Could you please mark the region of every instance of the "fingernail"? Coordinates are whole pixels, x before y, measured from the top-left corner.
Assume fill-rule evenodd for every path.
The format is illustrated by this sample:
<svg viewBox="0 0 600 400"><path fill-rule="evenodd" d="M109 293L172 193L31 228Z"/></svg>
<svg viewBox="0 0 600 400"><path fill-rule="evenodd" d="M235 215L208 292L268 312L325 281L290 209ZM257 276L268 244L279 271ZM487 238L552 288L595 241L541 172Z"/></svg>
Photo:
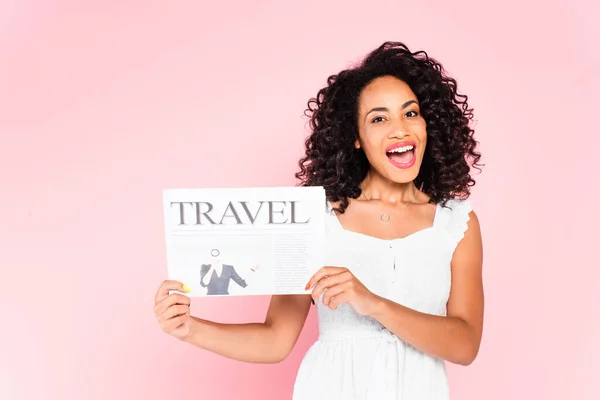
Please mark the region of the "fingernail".
<svg viewBox="0 0 600 400"><path fill-rule="evenodd" d="M305 289L306 290L308 290L310 286L310 282L306 284Z"/></svg>
<svg viewBox="0 0 600 400"><path fill-rule="evenodd" d="M184 284L183 286L183 290L186 292L190 292L191 290L188 286Z"/></svg>

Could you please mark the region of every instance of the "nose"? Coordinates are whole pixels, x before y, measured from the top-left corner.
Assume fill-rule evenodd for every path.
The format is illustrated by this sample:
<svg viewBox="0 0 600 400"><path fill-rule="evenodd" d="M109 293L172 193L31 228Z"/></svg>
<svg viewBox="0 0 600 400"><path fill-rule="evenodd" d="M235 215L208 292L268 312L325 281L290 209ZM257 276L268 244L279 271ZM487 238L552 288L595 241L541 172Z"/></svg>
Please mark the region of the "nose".
<svg viewBox="0 0 600 400"><path fill-rule="evenodd" d="M399 139L405 137L408 133L408 131L404 123L400 120L396 119L391 125L390 123L390 130L388 134L388 138L393 139Z"/></svg>

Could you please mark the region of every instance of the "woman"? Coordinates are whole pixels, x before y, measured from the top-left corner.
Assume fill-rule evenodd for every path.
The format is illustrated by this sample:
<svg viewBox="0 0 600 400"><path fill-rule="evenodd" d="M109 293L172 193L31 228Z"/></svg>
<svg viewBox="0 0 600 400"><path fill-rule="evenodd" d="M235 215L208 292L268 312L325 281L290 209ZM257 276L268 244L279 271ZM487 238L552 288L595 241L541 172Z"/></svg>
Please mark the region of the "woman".
<svg viewBox="0 0 600 400"><path fill-rule="evenodd" d="M283 360L293 348L303 326L312 301L317 305L319 320L319 338L306 355L299 369L294 390L294 400L373 399L440 400L449 398L444 362L469 365L478 354L483 324L482 248L479 223L468 199L473 182L469 167L476 166L480 158L469 122L472 116L465 97L458 94L455 80L445 76L441 65L422 52L412 53L404 44L388 42L369 54L361 64L329 78L328 83L308 105L312 133L306 142L306 155L300 162L300 171L297 175L305 185L323 185L328 199L326 263L307 283L312 295L273 296L264 323L244 324L219 324L189 316L189 299L181 294L168 294L170 290L186 290L180 282L165 281L159 288L156 297L155 313L164 331L188 343L233 359L259 363L274 363Z"/></svg>
<svg viewBox="0 0 600 400"><path fill-rule="evenodd" d="M210 296L215 295L229 295L229 284L231 279L241 287L245 289L248 285L248 278L245 279L240 276L233 265L223 264L220 258L220 251L217 249L212 249L211 254L214 260L209 264L204 264L201 266L200 277L200 285L206 288L207 290L206 294ZM257 271L260 265L255 265L249 269L253 274Z"/></svg>

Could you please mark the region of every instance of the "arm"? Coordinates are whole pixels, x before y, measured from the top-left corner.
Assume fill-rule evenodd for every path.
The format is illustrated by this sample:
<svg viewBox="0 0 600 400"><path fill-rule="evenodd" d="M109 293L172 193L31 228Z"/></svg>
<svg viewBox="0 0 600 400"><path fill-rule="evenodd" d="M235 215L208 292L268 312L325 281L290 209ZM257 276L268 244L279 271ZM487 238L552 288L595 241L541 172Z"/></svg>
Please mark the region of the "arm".
<svg viewBox="0 0 600 400"><path fill-rule="evenodd" d="M456 248L451 262L452 278L452 287L447 306L447 316L439 316L419 312L373 294L345 268L335 267L323 267L308 281L307 289L315 285L311 295L316 302L324 291L322 303L335 311L340 303L349 303L360 315L367 315L377 320L390 331L406 342L428 354L457 364L468 365L474 360L479 350L482 333L484 300L482 280L482 245L479 221L472 211L465 235Z"/></svg>
<svg viewBox="0 0 600 400"><path fill-rule="evenodd" d="M243 288L247 287L247 281L240 277L236 270L234 266L230 266L231 272L231 279L235 282L241 287Z"/></svg>
<svg viewBox="0 0 600 400"><path fill-rule="evenodd" d="M474 212L471 212L467 230L464 237L458 245L454 253L451 265L452 271L452 288L447 307L447 316L437 316L421 313L385 299L378 298L370 314L400 338L427 353L457 364L468 365L473 362L478 353L482 335L484 307L484 297L482 279L482 243L479 222Z"/></svg>
<svg viewBox="0 0 600 400"><path fill-rule="evenodd" d="M228 358L246 362L261 363L277 363L286 358L293 348L301 332L310 308L310 295L273 295L264 323L226 324L212 322L193 317L190 333L183 341Z"/></svg>
<svg viewBox="0 0 600 400"><path fill-rule="evenodd" d="M212 273L214 269L212 265L213 264L209 265L203 264L201 267L201 286L206 287L209 283L212 276Z"/></svg>

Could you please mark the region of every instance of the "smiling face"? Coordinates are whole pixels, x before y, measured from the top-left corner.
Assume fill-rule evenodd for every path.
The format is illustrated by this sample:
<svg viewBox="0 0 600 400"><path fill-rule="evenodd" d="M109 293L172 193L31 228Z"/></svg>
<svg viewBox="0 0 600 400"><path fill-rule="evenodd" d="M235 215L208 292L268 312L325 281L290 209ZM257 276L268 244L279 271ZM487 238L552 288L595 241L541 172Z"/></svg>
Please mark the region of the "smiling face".
<svg viewBox="0 0 600 400"><path fill-rule="evenodd" d="M427 137L425 120L421 117L419 105L415 95L406 83L394 77L386 76L375 79L363 89L359 98L358 111L358 122L359 137L355 144L356 148L362 148L371 165L371 169L376 171L379 175L396 183L405 183L413 181L417 177L423 158Z"/></svg>

